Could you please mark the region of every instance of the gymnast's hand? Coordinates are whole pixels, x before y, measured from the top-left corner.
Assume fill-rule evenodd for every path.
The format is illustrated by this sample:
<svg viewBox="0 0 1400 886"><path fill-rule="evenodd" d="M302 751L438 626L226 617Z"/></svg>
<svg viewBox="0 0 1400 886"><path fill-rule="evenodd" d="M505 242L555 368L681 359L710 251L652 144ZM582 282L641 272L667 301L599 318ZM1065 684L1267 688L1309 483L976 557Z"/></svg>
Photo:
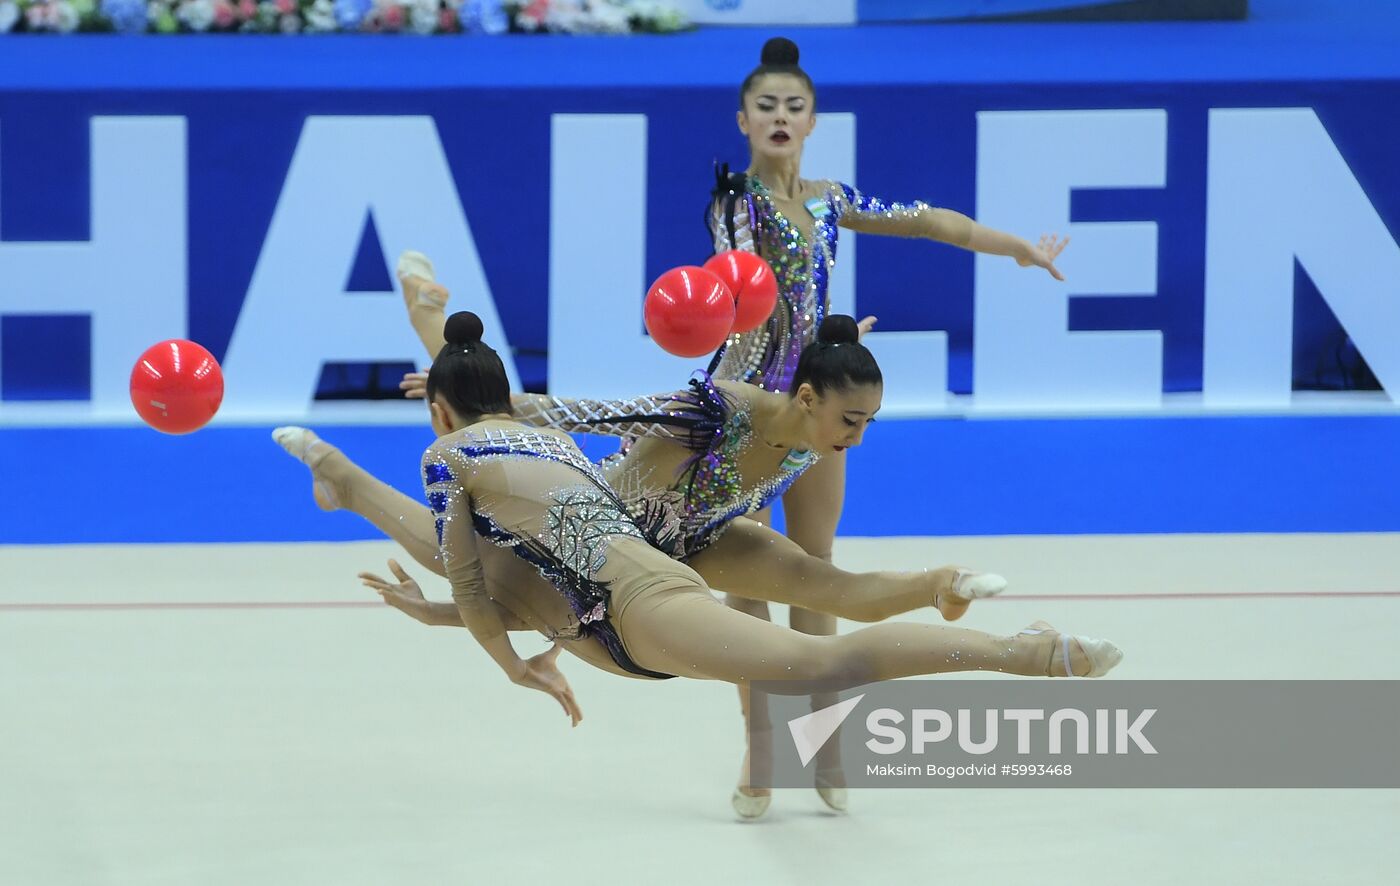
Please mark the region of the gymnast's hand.
<svg viewBox="0 0 1400 886"><path fill-rule="evenodd" d="M1026 253L1016 258L1019 265L1023 267L1037 266L1046 269L1056 280L1064 281L1064 277L1054 265L1054 261L1067 245L1070 238L1059 239L1056 235L1043 235L1036 246L1030 247Z"/></svg>
<svg viewBox="0 0 1400 886"><path fill-rule="evenodd" d="M379 593L385 603L426 624L431 623L428 617L428 604L417 582L409 576L396 560L390 559L387 564L399 583L392 583L374 573L362 572L357 574L363 585L372 589Z"/></svg>
<svg viewBox="0 0 1400 886"><path fill-rule="evenodd" d="M405 398L418 399L426 399L427 372L411 372L405 374L398 387L405 392Z"/></svg>
<svg viewBox="0 0 1400 886"><path fill-rule="evenodd" d="M864 318L858 322L858 341L866 334L870 332L877 321L877 317L871 315Z"/></svg>
<svg viewBox="0 0 1400 886"><path fill-rule="evenodd" d="M563 647L557 640L549 650L522 662L522 668L513 681L519 685L545 692L558 700L565 712L571 719L572 725L576 727L582 718L581 711L575 699L571 688L557 665L556 660Z"/></svg>

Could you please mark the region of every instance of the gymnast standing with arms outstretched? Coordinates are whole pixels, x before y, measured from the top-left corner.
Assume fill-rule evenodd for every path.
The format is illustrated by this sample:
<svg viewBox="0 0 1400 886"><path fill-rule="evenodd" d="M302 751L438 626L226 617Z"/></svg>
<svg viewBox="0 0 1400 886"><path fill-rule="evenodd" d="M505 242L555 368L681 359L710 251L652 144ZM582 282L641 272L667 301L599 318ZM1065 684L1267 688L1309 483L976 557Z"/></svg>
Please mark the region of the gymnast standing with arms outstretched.
<svg viewBox="0 0 1400 886"><path fill-rule="evenodd" d="M779 284L779 300L769 321L751 332L733 336L716 355L711 368L716 379L748 382L776 392L788 390L800 351L813 340L827 311L827 286L836 255L839 230L934 240L978 252L1006 256L1027 267L1038 267L1063 280L1053 262L1068 241L1049 236L1034 245L1019 237L984 227L961 213L920 203L894 203L868 196L848 184L800 177L804 143L817 124L815 87L799 63L798 47L788 39L772 38L764 45L760 64L742 82L737 124L749 143L750 161L745 173L720 174L706 214L715 250L741 249L758 253L771 264ZM815 466L782 497L787 535L811 555L829 560L844 497L845 453L837 453ZM847 803L837 741L828 742L816 764L816 786L824 801L838 811ZM737 813L746 818L759 817L768 807L768 792L750 788L744 775L732 801ZM834 634L835 618L793 607L791 627L812 634ZM741 703L753 737L772 733L762 696L750 699L741 689ZM769 619L768 605L729 594L728 605L760 618ZM814 711L835 702L834 698L813 698ZM868 316L860 325L867 332L876 319ZM751 753L768 754L768 748L750 748Z"/></svg>

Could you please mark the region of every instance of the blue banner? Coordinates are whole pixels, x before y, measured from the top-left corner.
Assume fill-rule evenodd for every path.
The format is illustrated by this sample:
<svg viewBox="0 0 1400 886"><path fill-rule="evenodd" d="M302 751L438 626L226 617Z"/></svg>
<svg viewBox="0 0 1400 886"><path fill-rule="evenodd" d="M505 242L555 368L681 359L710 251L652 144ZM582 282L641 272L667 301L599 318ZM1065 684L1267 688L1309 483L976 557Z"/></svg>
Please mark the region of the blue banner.
<svg viewBox="0 0 1400 886"><path fill-rule="evenodd" d="M702 219L717 160L743 167L747 149L734 125L739 62L719 77L706 56L738 57L757 35L607 42L621 72L613 84L590 66L601 42L581 40L579 55L549 55L518 41L424 41L366 64L371 73L398 59L413 69L384 84L351 67L344 41L149 41L96 43L45 41L52 88L37 89L24 55L7 56L0 93L0 408L47 395L116 406L133 356L159 337L190 336L225 361L233 413L291 414L310 400L323 363L421 360L392 293L392 260L404 247L429 250L447 287L498 326L523 385L606 375L625 391L676 374L627 362L646 283L671 266L701 262L711 250ZM1378 78L1201 80L1177 59L1178 74L1144 66L1141 80L1026 82L983 66L976 82L935 82L941 60L918 82L878 75L835 58L840 32L812 32L821 50L819 120L805 174L846 179L883 198L928 200L1029 238L1054 230L1076 237L1061 261L1070 283L1052 290L1040 275L935 243L846 236L833 296L838 306L879 317L878 332L946 333L907 361L930 397L906 402L935 410L943 389L1006 404L1148 405L1164 392L1217 390L1223 401L1277 398L1294 387L1349 385L1364 358L1381 383L1400 384L1399 276L1400 178L1392 113L1400 98L1395 59L1371 59ZM110 67L113 89L64 66L90 48L134 68ZM1212 369L1211 343L1252 337L1266 343ZM860 32L896 54L924 29ZM54 342L79 342L91 358L54 368ZM525 46L512 75L500 42ZM205 65L192 64L190 43L209 48ZM905 359L899 338L887 339L893 364ZM1120 29L1147 46L1149 29ZM496 69L473 69L478 49ZM1326 65L1316 52L1298 67Z"/></svg>

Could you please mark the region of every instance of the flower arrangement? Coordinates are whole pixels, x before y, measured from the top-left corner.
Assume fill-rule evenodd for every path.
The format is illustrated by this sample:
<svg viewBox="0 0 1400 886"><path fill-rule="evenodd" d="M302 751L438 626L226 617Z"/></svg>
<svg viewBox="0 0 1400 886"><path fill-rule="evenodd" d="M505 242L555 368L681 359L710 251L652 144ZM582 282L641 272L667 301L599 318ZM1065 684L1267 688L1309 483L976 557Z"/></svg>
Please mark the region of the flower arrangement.
<svg viewBox="0 0 1400 886"><path fill-rule="evenodd" d="M611 34L676 32L690 27L682 13L660 0L0 0L0 34L21 33L113 32L125 34L230 33L284 34L349 32L430 34L581 33Z"/></svg>

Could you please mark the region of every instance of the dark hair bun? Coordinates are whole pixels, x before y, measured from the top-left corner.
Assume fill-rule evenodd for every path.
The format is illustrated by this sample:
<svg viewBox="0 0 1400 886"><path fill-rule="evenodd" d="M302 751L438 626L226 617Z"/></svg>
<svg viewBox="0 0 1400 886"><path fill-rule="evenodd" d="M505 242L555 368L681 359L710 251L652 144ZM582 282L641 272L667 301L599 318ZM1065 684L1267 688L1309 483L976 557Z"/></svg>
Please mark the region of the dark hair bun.
<svg viewBox="0 0 1400 886"><path fill-rule="evenodd" d="M447 344L464 345L479 342L484 332L484 327L480 318L474 313L467 311L453 313L447 320L444 329L444 337Z"/></svg>
<svg viewBox="0 0 1400 886"><path fill-rule="evenodd" d="M854 318L849 315L829 315L823 320L818 333L818 341L825 344L849 344L859 342L859 328Z"/></svg>
<svg viewBox="0 0 1400 886"><path fill-rule="evenodd" d="M760 61L762 65L775 66L797 66L799 61L799 50L797 45L789 39L782 37L775 37L767 40L762 49Z"/></svg>

